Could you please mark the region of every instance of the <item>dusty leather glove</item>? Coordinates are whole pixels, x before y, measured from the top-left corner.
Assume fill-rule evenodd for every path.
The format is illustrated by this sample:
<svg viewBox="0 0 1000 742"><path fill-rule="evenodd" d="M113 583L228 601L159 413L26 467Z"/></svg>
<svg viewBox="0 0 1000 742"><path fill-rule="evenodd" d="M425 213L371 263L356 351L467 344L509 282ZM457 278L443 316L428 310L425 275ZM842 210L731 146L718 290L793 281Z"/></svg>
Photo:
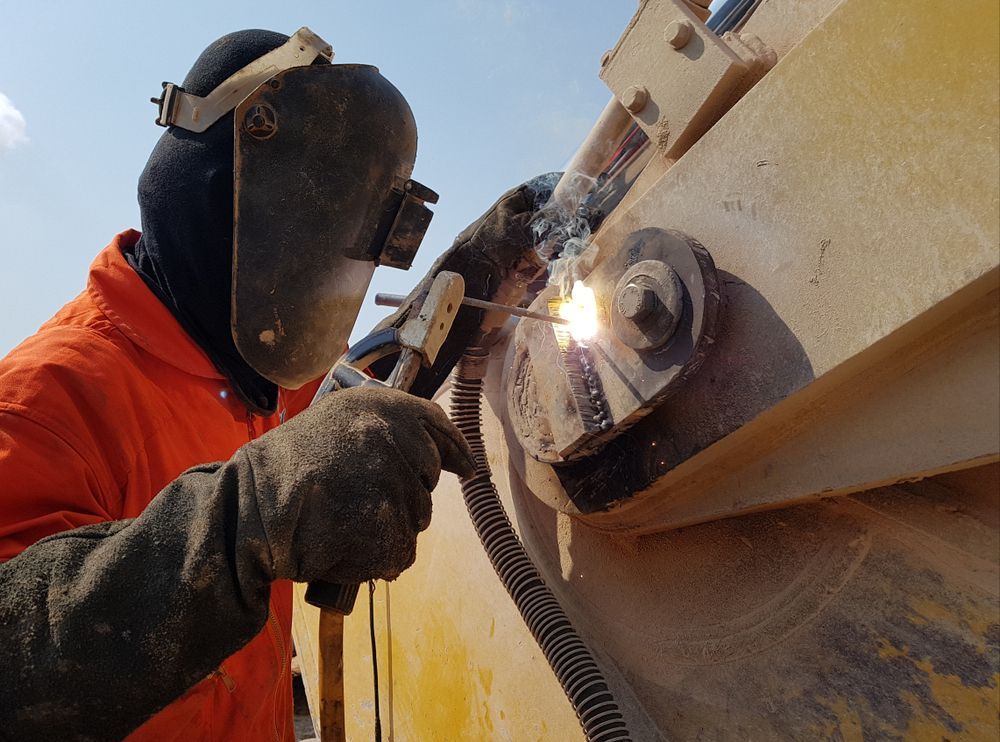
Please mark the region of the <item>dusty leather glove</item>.
<svg viewBox="0 0 1000 742"><path fill-rule="evenodd" d="M466 441L439 406L398 390L369 387L343 390L327 395L297 417L240 449L251 466L256 502L270 549L271 578L305 582L320 578L330 582L351 583L374 579L393 579L415 561L417 535L430 525L432 492L443 469L466 477L474 473L473 455Z"/></svg>
<svg viewBox="0 0 1000 742"><path fill-rule="evenodd" d="M502 195L491 208L459 234L450 248L437 259L429 271L396 312L379 324L376 330L391 326L401 326L406 319L415 298L427 293L435 276L443 270L459 273L465 279L465 296L504 303L519 301L527 285L544 270L546 264L535 251L535 237L532 220L537 212L548 200L561 174L549 173L532 179ZM437 391L466 348L479 332L485 315L484 310L463 306L456 315L452 328L432 367L421 369L409 392L428 399ZM386 378L396 358L390 357L372 365L372 370L381 378Z"/></svg>
<svg viewBox="0 0 1000 742"><path fill-rule="evenodd" d="M70 739L119 740L211 672L262 630L268 615L271 584L275 579L311 580L321 576L338 582L359 582L372 577L392 578L413 562L417 533L429 524L432 491L442 468L471 475L471 451L439 407L395 390L363 388L335 392L280 427L239 449L229 460L192 467L166 486L137 518L83 526L42 539L0 567L0 664L6 674L0 686L0 739L33 740Z"/></svg>

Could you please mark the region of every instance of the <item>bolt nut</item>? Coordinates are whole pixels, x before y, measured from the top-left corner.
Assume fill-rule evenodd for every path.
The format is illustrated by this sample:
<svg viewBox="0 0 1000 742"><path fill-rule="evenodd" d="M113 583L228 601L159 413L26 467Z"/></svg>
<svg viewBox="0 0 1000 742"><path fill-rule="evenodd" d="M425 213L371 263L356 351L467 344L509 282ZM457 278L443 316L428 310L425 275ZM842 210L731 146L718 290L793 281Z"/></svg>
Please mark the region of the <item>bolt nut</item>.
<svg viewBox="0 0 1000 742"><path fill-rule="evenodd" d="M673 21L666 26L664 33L664 38L669 45L676 50L680 50L686 46L690 40L693 32L691 24L687 21Z"/></svg>
<svg viewBox="0 0 1000 742"><path fill-rule="evenodd" d="M617 301L618 308L623 317L637 323L650 316L656 308L657 302L656 293L652 288L635 283L630 283L622 289L618 296Z"/></svg>
<svg viewBox="0 0 1000 742"><path fill-rule="evenodd" d="M639 113L646 106L649 96L646 88L638 85L631 85L620 95L620 101L627 111L631 113Z"/></svg>
<svg viewBox="0 0 1000 742"><path fill-rule="evenodd" d="M676 272L665 262L655 258L640 261L629 267L617 282L612 299L613 310L610 317L613 332L626 345L637 350L649 350L661 347L673 336L682 315L684 306L684 286Z"/></svg>

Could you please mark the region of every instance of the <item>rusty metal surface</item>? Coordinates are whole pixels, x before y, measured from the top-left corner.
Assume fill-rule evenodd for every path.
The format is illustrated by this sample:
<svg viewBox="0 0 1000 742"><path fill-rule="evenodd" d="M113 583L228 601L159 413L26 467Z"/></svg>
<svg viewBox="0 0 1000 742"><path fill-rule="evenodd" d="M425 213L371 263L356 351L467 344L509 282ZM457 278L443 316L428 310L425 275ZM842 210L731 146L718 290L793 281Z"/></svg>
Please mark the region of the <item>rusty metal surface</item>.
<svg viewBox="0 0 1000 742"><path fill-rule="evenodd" d="M523 534L570 606L587 618L586 628L629 675L634 690L665 736L678 739L996 739L1000 696L1000 625L997 564L996 497L983 501L984 519L963 492L918 493L890 488L794 508L704 524L661 535L631 539L609 536L550 510L511 480Z"/></svg>

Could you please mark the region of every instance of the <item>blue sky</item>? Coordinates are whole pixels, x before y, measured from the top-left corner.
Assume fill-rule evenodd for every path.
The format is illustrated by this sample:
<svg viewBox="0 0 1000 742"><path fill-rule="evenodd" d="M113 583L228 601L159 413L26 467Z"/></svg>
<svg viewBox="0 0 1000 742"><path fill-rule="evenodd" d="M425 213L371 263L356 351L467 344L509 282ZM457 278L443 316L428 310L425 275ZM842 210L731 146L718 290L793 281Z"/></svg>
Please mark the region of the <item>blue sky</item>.
<svg viewBox="0 0 1000 742"><path fill-rule="evenodd" d="M409 289L454 236L508 188L535 174L563 167L610 96L597 75L601 53L613 46L635 9L634 0L536 2L471 0L335 2L92 2L0 1L5 34L0 50L0 283L0 354L6 353L84 287L89 263L120 229L140 226L134 184L161 130L153 124L154 106L147 99L159 93L161 80L180 81L201 50L215 38L233 30L256 27L289 33L306 24L332 44L338 61L373 63L406 95L417 119L420 141L414 177L442 194L416 265L408 272L378 269L371 290L403 292ZM367 301L355 329L356 338L386 312Z"/></svg>

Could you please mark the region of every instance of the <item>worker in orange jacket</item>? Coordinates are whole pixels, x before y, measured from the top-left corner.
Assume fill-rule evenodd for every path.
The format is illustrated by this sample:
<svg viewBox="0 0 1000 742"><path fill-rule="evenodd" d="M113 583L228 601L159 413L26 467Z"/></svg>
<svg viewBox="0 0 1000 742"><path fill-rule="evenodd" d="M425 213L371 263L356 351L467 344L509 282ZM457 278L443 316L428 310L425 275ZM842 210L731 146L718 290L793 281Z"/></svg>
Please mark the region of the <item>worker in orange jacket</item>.
<svg viewBox="0 0 1000 742"><path fill-rule="evenodd" d="M0 362L0 561L0 737L12 739L291 740L291 581L392 579L414 562L417 533L429 525L432 491L442 470L471 474L471 450L440 408L428 401L480 326L481 314L464 307L435 367L422 370L411 395L386 388L335 391L309 407L318 379L340 354L376 263L407 264L429 218L422 203L433 194L409 179L417 137L405 100L371 67L332 64L330 49L306 28L293 36L248 30L220 38L201 55L181 86L165 86L158 121L166 127L138 183L143 232L123 231L94 259L85 290ZM432 269L462 272L469 295L490 300L533 251L530 221L550 182L540 179L511 191L458 238ZM389 322L406 319L406 305Z"/></svg>

